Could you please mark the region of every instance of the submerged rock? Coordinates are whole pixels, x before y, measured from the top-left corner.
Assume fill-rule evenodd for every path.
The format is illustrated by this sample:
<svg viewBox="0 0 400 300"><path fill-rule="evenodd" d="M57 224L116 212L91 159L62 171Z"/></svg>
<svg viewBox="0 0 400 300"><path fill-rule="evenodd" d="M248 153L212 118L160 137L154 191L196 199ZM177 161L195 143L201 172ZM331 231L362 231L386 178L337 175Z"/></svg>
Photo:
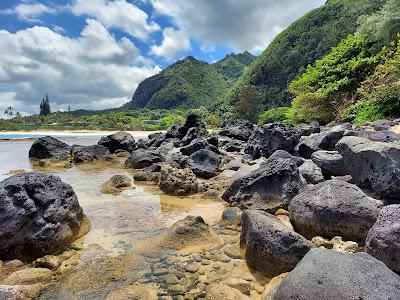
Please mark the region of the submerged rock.
<svg viewBox="0 0 400 300"><path fill-rule="evenodd" d="M70 159L71 146L68 145L52 137L48 136L39 139L33 143L29 151L29 158L44 159L48 159L56 161L61 161Z"/></svg>
<svg viewBox="0 0 400 300"><path fill-rule="evenodd" d="M400 294L400 276L393 272L382 263L366 253L352 253L346 254L330 250L321 249L312 249L288 275L281 283L273 294L269 296L265 299L274 300L288 299L307 300L321 299L330 300L352 300L356 299L371 300L379 300L398 299Z"/></svg>
<svg viewBox="0 0 400 300"><path fill-rule="evenodd" d="M249 139L246 146L244 150L245 153L250 155L254 159L262 157L268 157L272 155L276 150L284 150L290 152L294 149L300 138L300 133L294 128L288 127L284 125L280 124L267 124L260 128L257 128Z"/></svg>
<svg viewBox="0 0 400 300"><path fill-rule="evenodd" d="M151 150L138 149L138 150L133 151L127 160L126 159L125 165L128 167L136 169L143 169L152 165L156 163L162 162L164 159L159 152Z"/></svg>
<svg viewBox="0 0 400 300"><path fill-rule="evenodd" d="M275 212L278 208L287 208L292 198L299 193L300 185L300 177L296 162L289 154L285 157L278 152L272 156L257 169L242 177L236 179L224 193L222 197L224 200L234 205L244 208L249 208L258 209Z"/></svg>
<svg viewBox="0 0 400 300"><path fill-rule="evenodd" d="M366 194L356 186L343 181L335 180L330 180L314 186L293 198L289 206L290 217L296 230L301 234L310 239L316 236L321 236L329 238L336 236L340 236L348 240L355 241L364 241L369 230L375 222L379 212L378 208L374 205Z"/></svg>
<svg viewBox="0 0 400 300"><path fill-rule="evenodd" d="M245 257L248 264L253 268L263 272L267 276L272 277L292 270L309 250L313 247L312 243L300 235L290 230L287 226L274 216L265 212L254 210L245 210L242 215L242 220L241 245L245 247Z"/></svg>
<svg viewBox="0 0 400 300"><path fill-rule="evenodd" d="M376 222L371 229L368 234L365 247L366 252L385 263L389 268L398 273L400 272L400 205L391 205L383 207Z"/></svg>
<svg viewBox="0 0 400 300"><path fill-rule="evenodd" d="M29 173L22 175L17 175L0 182L0 241L0 258L33 257L42 256L56 251L70 243L84 233L80 228L84 221L84 215L77 198L71 186L63 182L58 177L35 173Z"/></svg>
<svg viewBox="0 0 400 300"><path fill-rule="evenodd" d="M384 197L398 199L400 198L400 145L393 143L374 142L363 138L349 136L343 138L338 142L337 147L339 152L343 157L345 166L348 173L358 185L371 188L379 195Z"/></svg>
<svg viewBox="0 0 400 300"><path fill-rule="evenodd" d="M167 194L173 195L177 195L181 196L196 193L198 188L198 183L196 175L189 169L178 169L171 166L163 166L161 169L161 174L159 183L160 185L160 189Z"/></svg>
<svg viewBox="0 0 400 300"><path fill-rule="evenodd" d="M132 135L126 132L117 132L117 133L103 137L102 137L98 143L98 145L104 146L105 147L109 149L110 153L114 153L118 150L122 150L126 151L131 152L136 149L136 145L135 140Z"/></svg>
<svg viewBox="0 0 400 300"><path fill-rule="evenodd" d="M167 247L173 249L179 250L184 248L188 246L199 245L212 241L212 235L209 227L205 222L203 218L199 216L187 216L186 218L175 223L172 227L168 229L165 235L162 240L162 244Z"/></svg>
<svg viewBox="0 0 400 300"><path fill-rule="evenodd" d="M122 188L130 187L132 183L132 182L131 178L125 175L114 175L106 182L102 185L102 192L106 194L111 194L120 192Z"/></svg>

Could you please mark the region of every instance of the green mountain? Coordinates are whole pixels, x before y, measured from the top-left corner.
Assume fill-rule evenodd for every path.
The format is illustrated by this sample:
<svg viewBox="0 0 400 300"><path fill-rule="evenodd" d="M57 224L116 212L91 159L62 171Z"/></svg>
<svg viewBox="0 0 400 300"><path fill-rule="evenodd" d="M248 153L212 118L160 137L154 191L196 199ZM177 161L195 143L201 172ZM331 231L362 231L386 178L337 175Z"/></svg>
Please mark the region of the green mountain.
<svg viewBox="0 0 400 300"><path fill-rule="evenodd" d="M312 64L325 55L344 38L357 30L357 22L361 16L369 16L382 8L385 0L328 0L325 5L312 11L294 23L276 37L262 54L244 73L227 95L228 100L234 103L238 101L241 90L250 85L254 86L264 94L264 107L271 107L287 105L291 102L291 96L287 89L289 83L303 73L308 65Z"/></svg>
<svg viewBox="0 0 400 300"><path fill-rule="evenodd" d="M209 64L190 56L173 64L158 74L148 78L141 82L134 94L131 102L124 106L130 109L143 108L160 109L183 108L181 109L195 108L200 106L211 107L219 99L223 96L232 85L242 74L245 68L253 62L257 58L247 51L239 55L232 54L227 56L222 60L213 64Z"/></svg>

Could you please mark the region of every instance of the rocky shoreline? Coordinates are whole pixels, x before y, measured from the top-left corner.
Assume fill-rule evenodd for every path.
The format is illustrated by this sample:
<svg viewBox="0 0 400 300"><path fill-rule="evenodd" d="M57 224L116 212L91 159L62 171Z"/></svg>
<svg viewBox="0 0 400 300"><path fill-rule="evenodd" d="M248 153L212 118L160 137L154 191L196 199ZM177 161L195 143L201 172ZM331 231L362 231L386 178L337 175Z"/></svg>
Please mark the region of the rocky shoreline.
<svg viewBox="0 0 400 300"><path fill-rule="evenodd" d="M262 299L400 299L400 135L391 130L400 124L400 120L374 122L358 128L346 123L334 126L324 126L314 123L291 127L280 124L268 124L260 127L243 120L233 121L217 132L209 133L198 115L189 115L184 123L176 125L165 133L152 134L146 139L135 140L130 134L121 132L104 137L95 146L68 145L51 137L40 138L30 147L29 156L34 163L44 167L56 165L67 168L82 164L122 161L127 169L135 169L134 181L155 184L166 194L184 197L191 195L223 201L230 205L217 224L206 224L201 217L190 216L176 223L143 251L137 249L132 253L116 258L104 258L83 263L73 271L79 260L80 250L73 242L86 233L90 226L71 187L54 176L37 173L16 174L0 183L0 239L0 299L64 298L69 299ZM108 194L118 193L132 184L131 177L118 175L103 184L102 191Z"/></svg>

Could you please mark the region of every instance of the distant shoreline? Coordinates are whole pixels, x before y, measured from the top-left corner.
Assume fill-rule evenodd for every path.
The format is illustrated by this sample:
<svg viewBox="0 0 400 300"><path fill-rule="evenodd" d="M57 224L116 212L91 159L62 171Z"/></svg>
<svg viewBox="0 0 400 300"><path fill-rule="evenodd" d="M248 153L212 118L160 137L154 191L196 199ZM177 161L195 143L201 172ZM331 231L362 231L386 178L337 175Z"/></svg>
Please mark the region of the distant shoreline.
<svg viewBox="0 0 400 300"><path fill-rule="evenodd" d="M115 130L117 131L97 130L49 130L45 129L47 130L26 130L14 131L0 130L0 134L18 135L21 134L31 134L46 135L46 134L50 135L54 134L61 135L67 135L65 136L78 134L81 135L100 135L102 134L107 135L115 133L121 131ZM138 135L150 134L158 132L164 132L166 131L162 131L158 130L159 131L124 131L134 135L140 134Z"/></svg>

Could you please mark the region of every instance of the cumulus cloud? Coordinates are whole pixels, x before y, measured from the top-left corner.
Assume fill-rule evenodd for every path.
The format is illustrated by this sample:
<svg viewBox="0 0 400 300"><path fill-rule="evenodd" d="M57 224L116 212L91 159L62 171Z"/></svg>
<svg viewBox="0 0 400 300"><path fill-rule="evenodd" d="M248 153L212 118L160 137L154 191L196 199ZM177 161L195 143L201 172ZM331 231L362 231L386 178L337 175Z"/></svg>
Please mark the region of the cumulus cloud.
<svg viewBox="0 0 400 300"><path fill-rule="evenodd" d="M53 101L53 108L58 109L65 109L69 104L74 109L83 108L101 109L115 107L127 102L139 83L146 78L155 74L160 71L159 67L150 64L142 57L134 44L127 38L116 40L100 22L88 18L87 24L78 38L71 38L57 33L46 27L37 26L12 33L5 30L0 30L0 85L7 88L10 92L0 93L1 103L8 103L18 110L31 113L36 111L42 97L48 93Z"/></svg>
<svg viewBox="0 0 400 300"><path fill-rule="evenodd" d="M72 5L71 10L76 16L86 15L94 17L108 28L118 28L133 36L143 40L147 40L150 34L160 30L159 25L153 22L149 22L148 18L148 14L134 5L124 0L108 1L110 0L75 0Z"/></svg>
<svg viewBox="0 0 400 300"><path fill-rule="evenodd" d="M157 56L162 57L170 61L176 57L176 55L191 48L190 38L188 34L185 30L175 30L174 28L168 27L163 30L163 39L161 44L157 46L156 44L151 47L151 53Z"/></svg>
<svg viewBox="0 0 400 300"><path fill-rule="evenodd" d="M178 0L150 0L157 13L171 17L180 29L184 29L191 33L191 37L195 38L205 45L228 45L236 51L264 49L280 31L307 12L325 3L325 0L251 0L243 1L221 0L217 1L213 0L200 0L196 1Z"/></svg>
<svg viewBox="0 0 400 300"><path fill-rule="evenodd" d="M42 22L37 18L40 16L47 13L48 14L56 13L57 9L49 7L41 3L33 2L31 3L21 3L17 5L12 8L2 10L0 13L5 14L13 14L17 15L18 19L22 21L29 22Z"/></svg>

